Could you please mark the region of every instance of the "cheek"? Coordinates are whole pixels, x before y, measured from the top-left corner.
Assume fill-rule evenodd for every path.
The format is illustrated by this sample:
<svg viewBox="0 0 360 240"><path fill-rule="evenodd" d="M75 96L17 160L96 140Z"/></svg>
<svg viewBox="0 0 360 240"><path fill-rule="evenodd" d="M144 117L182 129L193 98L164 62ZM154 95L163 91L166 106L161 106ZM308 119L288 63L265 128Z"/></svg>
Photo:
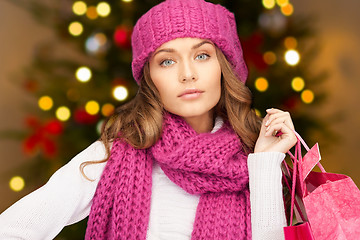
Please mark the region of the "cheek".
<svg viewBox="0 0 360 240"><path fill-rule="evenodd" d="M220 75L218 80L213 82L213 95L217 105L217 103L218 103L221 97L221 75Z"/></svg>
<svg viewBox="0 0 360 240"><path fill-rule="evenodd" d="M221 92L221 69L219 65L217 64L216 64L210 68L208 68L207 75L207 76L209 80L209 84L211 87L212 92L216 98L220 98ZM211 69L211 71L208 70Z"/></svg>
<svg viewBox="0 0 360 240"><path fill-rule="evenodd" d="M150 73L150 76L155 86L158 91L160 99L159 100L161 101L165 108L166 110L169 100L170 98L171 100L171 93L174 93L173 85L169 84L169 79L167 75L162 73L159 73L159 71L155 71L152 73Z"/></svg>
<svg viewBox="0 0 360 240"><path fill-rule="evenodd" d="M150 67L150 77L155 86L161 96L164 88L164 80L162 79L162 75L164 75L159 72L160 71L152 70Z"/></svg>

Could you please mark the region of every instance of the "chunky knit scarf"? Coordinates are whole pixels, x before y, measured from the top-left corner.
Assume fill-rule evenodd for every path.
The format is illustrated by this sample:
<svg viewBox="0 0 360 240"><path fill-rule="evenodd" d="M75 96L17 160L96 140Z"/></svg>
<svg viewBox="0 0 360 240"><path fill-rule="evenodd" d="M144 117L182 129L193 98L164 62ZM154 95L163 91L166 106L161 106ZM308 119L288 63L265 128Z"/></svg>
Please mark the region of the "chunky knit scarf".
<svg viewBox="0 0 360 240"><path fill-rule="evenodd" d="M162 136L156 144L149 149L139 150L133 148L121 140L116 140L113 145L110 156L99 183L94 197L88 223L85 239L124 239L128 240L137 239L146 239L150 210L153 161L157 161L166 175L175 183L190 194L201 194L197 210L191 239L251 239L250 206L248 184L247 156L242 150L240 141L235 133L226 122L218 132L197 134L182 118L166 113L164 120Z"/></svg>

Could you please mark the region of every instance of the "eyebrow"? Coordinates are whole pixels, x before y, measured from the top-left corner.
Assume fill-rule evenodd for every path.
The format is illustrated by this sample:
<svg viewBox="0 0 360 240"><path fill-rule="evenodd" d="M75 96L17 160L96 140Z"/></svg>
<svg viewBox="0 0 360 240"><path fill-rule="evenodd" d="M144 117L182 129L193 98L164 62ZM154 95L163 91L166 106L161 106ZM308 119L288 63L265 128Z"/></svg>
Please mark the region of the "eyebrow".
<svg viewBox="0 0 360 240"><path fill-rule="evenodd" d="M209 44L213 45L213 43L207 40L205 40L201 42L197 44L196 44L192 47L190 48L193 50L198 48L205 44ZM153 57L156 57L154 56L161 52L176 52L176 50L172 48L163 48L165 49L161 49L154 53Z"/></svg>

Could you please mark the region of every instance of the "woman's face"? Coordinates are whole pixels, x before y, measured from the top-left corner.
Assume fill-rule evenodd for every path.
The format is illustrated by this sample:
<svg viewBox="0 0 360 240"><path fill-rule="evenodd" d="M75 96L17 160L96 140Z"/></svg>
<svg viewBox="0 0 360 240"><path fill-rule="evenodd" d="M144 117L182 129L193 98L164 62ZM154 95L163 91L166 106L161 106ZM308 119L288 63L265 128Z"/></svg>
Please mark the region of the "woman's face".
<svg viewBox="0 0 360 240"><path fill-rule="evenodd" d="M212 118L212 110L219 100L221 93L221 69L216 54L216 49L212 42L203 39L191 38L178 38L165 43L158 48L152 55L149 62L151 79L159 92L161 100L166 110L174 114L181 116L185 119L194 119L203 120Z"/></svg>

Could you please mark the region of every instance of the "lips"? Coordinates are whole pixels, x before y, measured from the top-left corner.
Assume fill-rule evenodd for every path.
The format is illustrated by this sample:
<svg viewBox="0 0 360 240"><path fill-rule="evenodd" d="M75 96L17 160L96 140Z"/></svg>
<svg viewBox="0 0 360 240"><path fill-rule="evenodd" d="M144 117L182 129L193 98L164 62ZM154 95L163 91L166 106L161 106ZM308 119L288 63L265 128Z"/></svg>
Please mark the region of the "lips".
<svg viewBox="0 0 360 240"><path fill-rule="evenodd" d="M177 96L181 98L181 97L185 97L198 96L202 93L204 92L204 91L196 89L187 89L179 95Z"/></svg>

